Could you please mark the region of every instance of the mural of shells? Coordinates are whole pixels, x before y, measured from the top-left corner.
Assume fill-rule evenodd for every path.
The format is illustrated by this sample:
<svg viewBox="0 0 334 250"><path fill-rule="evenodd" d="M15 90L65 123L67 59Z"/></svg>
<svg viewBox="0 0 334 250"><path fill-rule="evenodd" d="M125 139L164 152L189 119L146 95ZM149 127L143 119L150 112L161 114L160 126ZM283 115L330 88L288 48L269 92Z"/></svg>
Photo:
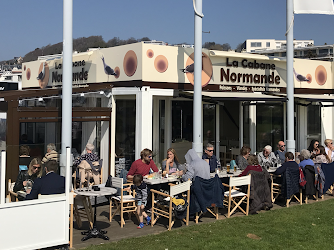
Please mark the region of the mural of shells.
<svg viewBox="0 0 334 250"><path fill-rule="evenodd" d="M124 57L123 64L123 68L126 75L130 77L134 75L136 71L137 67L137 57L134 51L133 50L129 50L125 55Z"/></svg>
<svg viewBox="0 0 334 250"><path fill-rule="evenodd" d="M155 68L158 72L162 73L166 71L168 67L168 61L166 57L162 55L160 55L156 57L154 63Z"/></svg>

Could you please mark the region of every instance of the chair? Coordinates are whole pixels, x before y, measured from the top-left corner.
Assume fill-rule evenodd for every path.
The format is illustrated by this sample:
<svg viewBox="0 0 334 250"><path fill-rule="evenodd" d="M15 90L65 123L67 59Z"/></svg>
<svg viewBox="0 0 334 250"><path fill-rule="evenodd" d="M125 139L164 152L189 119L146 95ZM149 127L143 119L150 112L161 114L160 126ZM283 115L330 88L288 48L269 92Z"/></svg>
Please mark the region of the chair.
<svg viewBox="0 0 334 250"><path fill-rule="evenodd" d="M152 189L150 190L152 194L152 201L151 226L153 227L154 225L160 217L161 216L169 219L168 230L170 231L175 221L175 217L173 213L173 198L174 198L178 195L182 194L186 192L187 202L187 206L186 219L182 219L186 223L187 227L189 223L189 217L190 195L190 188L191 182L189 179L188 181L181 184L175 185L170 185L170 190L169 194L163 193L159 191ZM155 201L155 194L165 197L165 199L163 199L169 203L166 204L162 204L157 201Z"/></svg>
<svg viewBox="0 0 334 250"><path fill-rule="evenodd" d="M13 191L14 185L15 187L15 182L11 182L11 179L9 179L8 182L8 195L7 193L8 202L12 202L14 198L15 201L18 201L18 194Z"/></svg>
<svg viewBox="0 0 334 250"><path fill-rule="evenodd" d="M334 182L334 161L333 163L327 164L323 163L322 165L321 163L321 168L325 176L325 182L323 190L323 194L325 194L328 190L333 196L333 190L332 186Z"/></svg>
<svg viewBox="0 0 334 250"><path fill-rule="evenodd" d="M305 197L305 201L306 205L308 203L308 199L310 196L315 198L318 202L318 192L315 187L314 182L315 184L315 171L314 166L308 165L306 165L303 170L306 181L307 181L305 187L304 191Z"/></svg>
<svg viewBox="0 0 334 250"><path fill-rule="evenodd" d="M229 184L229 185L223 183L223 185L229 188L229 191L224 192L224 194L225 198L224 203L228 205L228 216L226 217L230 218L231 214L233 214L236 210L238 208L246 215L248 215L249 211L250 186L251 182L251 176L249 173L249 175L241 177L230 177ZM248 185L247 189L247 193L242 192L237 189L236 187L244 186ZM246 203L246 211L241 207L241 203ZM247 202L245 202L245 199L247 199Z"/></svg>
<svg viewBox="0 0 334 250"><path fill-rule="evenodd" d="M220 151L219 149L220 153L220 159L223 164L222 166L226 166L226 146L220 146ZM222 161L223 158L223 163Z"/></svg>
<svg viewBox="0 0 334 250"><path fill-rule="evenodd" d="M235 160L236 158L240 153L240 149L238 148L231 148L231 160Z"/></svg>
<svg viewBox="0 0 334 250"><path fill-rule="evenodd" d="M99 162L100 170L98 171L99 175L99 183L95 183L94 181L94 185L97 185L102 183L103 179L103 159L101 159L97 162ZM89 165L85 166L88 167L85 171L85 173L86 175L90 165L90 178L90 179L94 179L93 174L94 170L93 169L94 165L93 162L90 162L86 160L86 161ZM80 174L79 167L77 167L75 172L73 173L72 178L74 178L74 188L76 188L77 178L78 176L80 179ZM87 180L87 176L86 176L85 181L79 184L81 185L80 188L84 187L84 182L89 181L89 185L92 185L91 180Z"/></svg>
<svg viewBox="0 0 334 250"><path fill-rule="evenodd" d="M120 190L120 195L116 196L112 196L110 202L110 213L109 220L111 221L118 211L120 214L121 219L120 220L121 227L122 229L125 224L124 215L124 213L128 213L129 219L131 219L131 213L136 212L137 209L136 202L134 195L134 192L124 189L124 186L129 186L132 184L130 183L123 184L123 178L113 177L111 177L112 187L119 188ZM115 202L116 210L113 214L112 212L112 208L115 207L111 204L113 200ZM128 191L129 195L124 195L122 191ZM130 194L132 193L133 195Z"/></svg>
<svg viewBox="0 0 334 250"><path fill-rule="evenodd" d="M272 187L271 185L272 193L272 202L274 203L278 196L281 194L286 198L286 207L289 207L290 202L294 197L302 206L302 190L300 186L299 185L299 168L298 170L294 169L292 169L288 167L285 172L282 176L282 179L283 183L281 184L275 183L274 184L272 180ZM295 195L299 192L299 198Z"/></svg>
<svg viewBox="0 0 334 250"><path fill-rule="evenodd" d="M69 225L70 232L69 239L69 247L72 248L73 246L73 209L74 199L74 195L73 191L71 192L70 193L69 202L70 206ZM38 199L43 199L59 197L63 197L65 194L63 193L61 194L43 195L39 194L38 197Z"/></svg>
<svg viewBox="0 0 334 250"><path fill-rule="evenodd" d="M207 212L211 213L217 220L219 218L218 209L219 207L223 207L224 195L224 188L221 181L216 174L215 177L210 179L204 179L200 177L196 176L192 184L191 190L190 209L190 214L196 214L195 221L198 224L198 220L201 215Z"/></svg>

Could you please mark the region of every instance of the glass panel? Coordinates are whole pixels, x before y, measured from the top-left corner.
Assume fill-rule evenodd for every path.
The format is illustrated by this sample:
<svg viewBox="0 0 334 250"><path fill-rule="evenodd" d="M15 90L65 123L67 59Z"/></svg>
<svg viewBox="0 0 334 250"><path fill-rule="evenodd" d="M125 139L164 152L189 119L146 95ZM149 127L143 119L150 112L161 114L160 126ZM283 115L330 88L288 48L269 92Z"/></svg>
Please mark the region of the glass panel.
<svg viewBox="0 0 334 250"><path fill-rule="evenodd" d="M166 156L165 147L165 107L165 100L160 100L159 103L159 152L158 159L154 160L156 164L161 163Z"/></svg>
<svg viewBox="0 0 334 250"><path fill-rule="evenodd" d="M249 109L249 105L245 105L244 107L243 105L243 145L251 146L250 145L250 124Z"/></svg>
<svg viewBox="0 0 334 250"><path fill-rule="evenodd" d="M271 145L274 149L277 142L284 139L284 135L283 112L283 104L258 104L257 107L256 128L257 132L256 137L257 135L256 144L257 144L256 151L260 152L265 145Z"/></svg>
<svg viewBox="0 0 334 250"><path fill-rule="evenodd" d="M321 141L321 110L319 105L310 105L308 106L307 107L307 145L309 145L312 139L315 139Z"/></svg>
<svg viewBox="0 0 334 250"><path fill-rule="evenodd" d="M215 148L215 111L216 113L215 105L213 104L204 104L203 107L203 148L205 148L208 143L212 144Z"/></svg>
<svg viewBox="0 0 334 250"><path fill-rule="evenodd" d="M1 151L6 149L6 115L8 115L4 112L0 112L0 153Z"/></svg>
<svg viewBox="0 0 334 250"><path fill-rule="evenodd" d="M126 164L121 167L126 169L130 168L131 163L136 160L135 157L135 140L136 118L136 100L127 100L121 99L116 101L116 122L115 145L115 155L116 159L115 159L117 163L121 162Z"/></svg>
<svg viewBox="0 0 334 250"><path fill-rule="evenodd" d="M193 134L193 101L172 101L172 146L175 150L181 163L185 162L184 156L188 150L192 148Z"/></svg>

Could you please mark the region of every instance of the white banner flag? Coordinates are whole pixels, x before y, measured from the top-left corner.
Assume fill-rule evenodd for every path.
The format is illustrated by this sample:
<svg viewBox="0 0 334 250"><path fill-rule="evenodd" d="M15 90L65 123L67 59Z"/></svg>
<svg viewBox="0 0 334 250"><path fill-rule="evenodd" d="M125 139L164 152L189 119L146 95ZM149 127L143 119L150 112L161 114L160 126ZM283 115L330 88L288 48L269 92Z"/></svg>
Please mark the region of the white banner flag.
<svg viewBox="0 0 334 250"><path fill-rule="evenodd" d="M334 15L334 11L333 0L294 0L294 13L297 14L321 14Z"/></svg>

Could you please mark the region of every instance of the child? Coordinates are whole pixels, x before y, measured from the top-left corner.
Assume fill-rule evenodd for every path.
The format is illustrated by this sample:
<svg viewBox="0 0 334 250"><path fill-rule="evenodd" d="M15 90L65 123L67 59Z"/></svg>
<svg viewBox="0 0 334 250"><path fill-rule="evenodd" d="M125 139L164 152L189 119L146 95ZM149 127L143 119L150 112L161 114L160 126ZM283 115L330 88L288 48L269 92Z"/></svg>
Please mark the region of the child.
<svg viewBox="0 0 334 250"><path fill-rule="evenodd" d="M132 185L131 189L135 189L136 193L137 207L137 213L139 217L140 223L138 227L136 228L140 229L144 227L143 221L143 217L145 217L147 222L147 224L148 226L151 220L151 219L146 213L144 210L145 206L147 202L147 198L148 192L146 183L143 182L143 178L142 175L134 175L133 180L134 185Z"/></svg>

